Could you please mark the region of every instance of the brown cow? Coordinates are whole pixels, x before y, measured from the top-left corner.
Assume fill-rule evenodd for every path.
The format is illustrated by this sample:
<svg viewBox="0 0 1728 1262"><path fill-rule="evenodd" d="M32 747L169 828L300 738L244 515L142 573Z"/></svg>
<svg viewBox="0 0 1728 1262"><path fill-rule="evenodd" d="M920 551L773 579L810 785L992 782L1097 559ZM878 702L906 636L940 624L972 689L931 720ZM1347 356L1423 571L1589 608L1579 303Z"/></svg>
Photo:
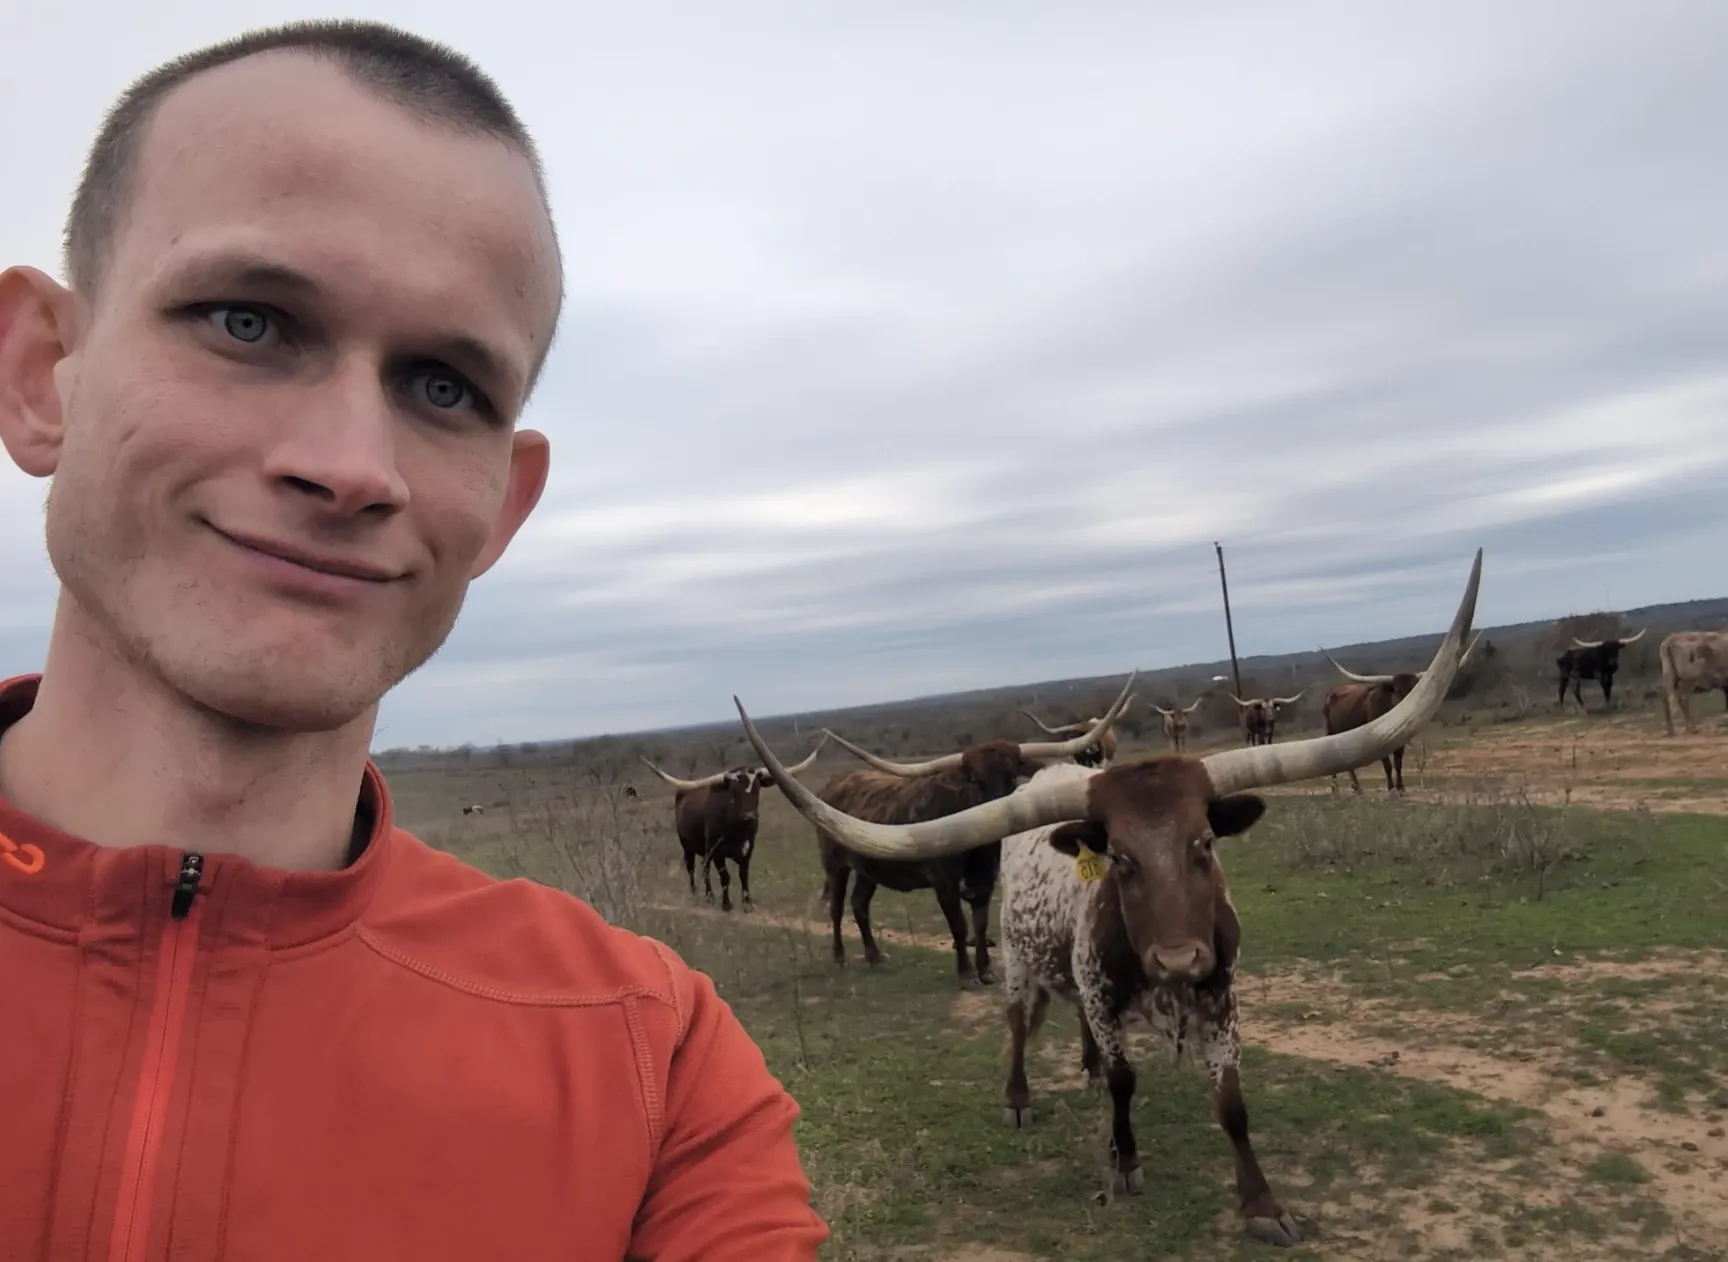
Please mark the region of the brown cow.
<svg viewBox="0 0 1728 1262"><path fill-rule="evenodd" d="M1096 767L1109 766L1114 760L1118 751L1118 739L1112 726L1107 729L1097 743L1082 750L1073 756L1073 760L1083 766ZM1067 741L1090 731L1102 721L1101 715L1052 727L1028 711L1022 709L1018 712L1029 719L1047 734Z"/></svg>
<svg viewBox="0 0 1728 1262"><path fill-rule="evenodd" d="M1064 742L1021 743L995 740L925 762L905 764L882 759L826 730L835 741L873 767L837 774L822 788L820 799L849 814L889 824L913 823L953 813L1013 793L1020 778L1031 776L1046 762L1073 758L1101 739L1128 706L1132 676L1108 712L1086 733ZM966 851L929 860L901 861L853 852L831 833L818 827L817 838L825 876L824 892L831 922L833 959L838 965L846 963L841 928L848 883L852 881L851 908L870 965L885 961L871 930L870 905L878 885L903 893L932 888L950 928L961 986L995 984L989 960L988 911L996 883L1000 846L991 838ZM970 906L975 957L970 961L962 902Z"/></svg>
<svg viewBox="0 0 1728 1262"><path fill-rule="evenodd" d="M1179 753L1183 752L1190 723L1190 716L1205 701L1203 696L1185 709L1172 710L1153 704L1153 708L1162 716L1163 731L1173 750Z"/></svg>
<svg viewBox="0 0 1728 1262"><path fill-rule="evenodd" d="M1294 705L1309 689L1304 688L1291 697L1246 700L1236 697L1234 693L1227 693L1238 706L1247 745L1272 744L1277 720L1283 707Z"/></svg>
<svg viewBox="0 0 1728 1262"><path fill-rule="evenodd" d="M1322 648L1322 652L1335 667L1354 682L1331 686L1321 703L1324 729L1328 735L1355 729L1389 712L1415 689L1424 672L1404 672L1382 675L1360 675L1347 670ZM1402 745L1380 758L1390 792L1404 792L1405 786L1402 772L1404 749ZM1350 768L1348 773L1355 792L1362 792L1356 769ZM1466 649L1459 663L1461 668L1480 637L1480 632ZM1335 773L1332 778L1332 792L1338 794L1338 781Z"/></svg>
<svg viewBox="0 0 1728 1262"><path fill-rule="evenodd" d="M1721 689L1728 702L1728 630L1713 631L1684 631L1672 633L1663 639L1658 646L1667 734L1675 735L1674 714L1677 708L1684 717L1687 732L1693 731L1688 699L1693 691Z"/></svg>
<svg viewBox="0 0 1728 1262"><path fill-rule="evenodd" d="M696 781L673 777L643 756L642 761L674 790L675 828L682 847L691 898L695 899L695 863L701 859L704 890L710 904L713 900L711 867L718 866L722 891L721 910L729 912L732 908L727 860L737 865L744 910L753 911L749 882L749 868L758 829L760 790L773 782L769 773L761 767L733 767ZM824 736L810 754L792 769L794 775L811 767L828 739Z"/></svg>
<svg viewBox="0 0 1728 1262"><path fill-rule="evenodd" d="M1234 1148L1238 1210L1254 1237L1284 1246L1300 1240L1301 1230L1274 1195L1254 1153L1240 1081L1237 995L1233 982L1243 934L1214 841L1243 833L1262 816L1267 803L1252 790L1325 776L1370 762L1403 745L1431 719L1456 675L1479 591L1482 555L1478 550L1458 613L1421 681L1396 707L1360 728L1268 748L1235 749L1198 757L1173 753L1100 771L1069 764L1048 767L1012 794L938 819L898 827L847 816L789 777L737 702L747 737L796 809L855 852L897 862L924 862L1002 839L1002 929L1011 1062L1005 1092L1005 1120L1016 1126L1031 1123L1024 1048L1056 996L1081 1010L1083 1064L1096 1082L1100 1069L1113 1102L1112 1153L1117 1188L1133 1194L1144 1184L1130 1113L1136 1080L1123 1033L1124 1016L1139 1011L1181 1052L1193 1047L1208 1069L1215 1117Z"/></svg>

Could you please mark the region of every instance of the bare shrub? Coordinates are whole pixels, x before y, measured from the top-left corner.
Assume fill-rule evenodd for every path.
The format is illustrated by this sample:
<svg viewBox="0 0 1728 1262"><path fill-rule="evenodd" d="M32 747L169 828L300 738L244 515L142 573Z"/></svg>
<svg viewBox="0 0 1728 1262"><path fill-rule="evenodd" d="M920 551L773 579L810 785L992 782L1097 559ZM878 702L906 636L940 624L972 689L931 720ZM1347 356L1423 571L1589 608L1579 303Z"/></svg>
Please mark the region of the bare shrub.
<svg viewBox="0 0 1728 1262"><path fill-rule="evenodd" d="M1348 872L1395 863L1416 871L1424 883L1445 887L1490 880L1534 884L1534 896L1539 900L1556 875L1588 858L1600 845L1611 841L1643 848L1651 844L1654 822L1647 811L1607 813L1573 806L1568 797L1558 806L1534 802L1523 786L1509 788L1483 783L1453 787L1454 800L1439 804L1414 804L1391 795L1369 793L1358 799L1302 803L1281 818L1285 860L1291 869L1325 869Z"/></svg>

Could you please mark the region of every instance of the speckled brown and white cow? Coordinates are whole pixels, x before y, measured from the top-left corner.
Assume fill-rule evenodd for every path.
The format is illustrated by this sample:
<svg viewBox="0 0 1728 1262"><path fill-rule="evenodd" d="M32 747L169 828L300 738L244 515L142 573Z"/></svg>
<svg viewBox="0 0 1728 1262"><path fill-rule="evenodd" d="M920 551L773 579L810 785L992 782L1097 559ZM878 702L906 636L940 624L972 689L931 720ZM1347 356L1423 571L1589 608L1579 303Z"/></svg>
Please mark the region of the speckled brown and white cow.
<svg viewBox="0 0 1728 1262"><path fill-rule="evenodd" d="M1432 663L1415 688L1393 710L1354 730L1275 746L1252 746L1199 757L1167 755L1097 771L1070 764L1048 767L1007 797L921 824L886 826L847 817L788 777L744 714L745 732L795 808L856 851L890 857L921 857L952 853L1001 837L1002 935L1011 1061L1005 1092L1007 1121L1020 1126L1032 1120L1024 1050L1053 996L1075 1004L1081 1014L1083 1064L1091 1078L1107 1083L1113 1102L1112 1153L1117 1190L1137 1193L1144 1179L1129 1114L1136 1080L1123 1033L1125 1018L1141 1015L1182 1051L1194 1047L1208 1069L1214 1114L1234 1147L1239 1212L1254 1238L1286 1246L1301 1239L1301 1230L1273 1193L1252 1149L1239 1072L1238 1001L1233 983L1243 934L1214 841L1247 831L1267 808L1254 789L1327 776L1401 746L1433 716L1454 678L1473 616L1482 565L1478 550L1462 603Z"/></svg>

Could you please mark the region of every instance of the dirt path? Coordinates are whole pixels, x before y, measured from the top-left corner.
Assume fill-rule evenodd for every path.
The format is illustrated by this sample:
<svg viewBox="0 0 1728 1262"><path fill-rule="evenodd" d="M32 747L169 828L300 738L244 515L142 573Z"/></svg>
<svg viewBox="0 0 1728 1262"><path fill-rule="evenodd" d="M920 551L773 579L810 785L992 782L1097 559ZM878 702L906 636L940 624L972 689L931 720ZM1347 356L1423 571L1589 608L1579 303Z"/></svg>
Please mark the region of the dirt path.
<svg viewBox="0 0 1728 1262"><path fill-rule="evenodd" d="M1650 1180L1643 1188L1659 1200L1692 1245L1728 1251L1728 1134L1721 1114L1695 1099L1693 1113L1683 1116L1659 1111L1648 1084L1627 1075L1599 1085L1582 1086L1554 1075L1541 1048L1500 1040L1501 1051L1491 1054L1462 1044L1469 1037L1491 1044L1500 1036L1460 1014L1412 1011L1357 994L1337 978L1310 971L1244 979L1243 1039L1273 1051L1343 1067L1363 1067L1454 1087L1491 1099L1540 1111L1557 1146L1552 1156L1558 1168L1574 1177L1598 1158L1617 1153L1635 1160ZM1531 970L1529 976L1546 975L1578 981L1635 976L1656 977L1723 965L1717 952L1686 959L1674 951L1667 958L1628 964L1574 964ZM1273 1002L1311 1004L1315 1021L1279 1021L1256 1015L1256 1007Z"/></svg>
<svg viewBox="0 0 1728 1262"><path fill-rule="evenodd" d="M742 923L801 932L826 939L831 932L826 919L757 910L745 911L737 905L731 913L701 904L649 903L648 908L676 915L694 915L723 920L735 919ZM917 933L885 925L872 918L872 931L879 943L895 943L946 952L952 951L954 945L947 935ZM848 912L841 931L849 946L861 950L862 940Z"/></svg>
<svg viewBox="0 0 1728 1262"><path fill-rule="evenodd" d="M1728 723L1714 713L1701 719L1694 733L1666 737L1659 718L1604 716L1542 719L1510 724L1471 724L1466 734L1455 727L1407 750L1404 766L1408 798L1435 803L1480 800L1517 793L1540 805L1574 804L1604 809L1646 809L1656 812L1728 814ZM1377 764L1357 771L1365 793L1385 793L1383 771ZM1297 795L1329 795L1330 782L1283 787L1272 793ZM1347 778L1340 780L1341 792L1351 794Z"/></svg>

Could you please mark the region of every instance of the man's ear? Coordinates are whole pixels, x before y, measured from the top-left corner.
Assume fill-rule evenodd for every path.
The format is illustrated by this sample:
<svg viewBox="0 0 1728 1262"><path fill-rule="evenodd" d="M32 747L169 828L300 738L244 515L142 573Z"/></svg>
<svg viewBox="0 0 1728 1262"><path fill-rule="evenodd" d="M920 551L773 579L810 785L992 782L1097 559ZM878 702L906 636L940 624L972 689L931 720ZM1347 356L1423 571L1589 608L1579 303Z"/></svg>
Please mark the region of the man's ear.
<svg viewBox="0 0 1728 1262"><path fill-rule="evenodd" d="M34 477L50 477L56 470L64 436L64 416L58 385L61 367L76 346L77 303L73 293L38 269L15 266L0 273L0 440L18 468Z"/></svg>
<svg viewBox="0 0 1728 1262"><path fill-rule="evenodd" d="M504 500L492 530L475 564L471 577L478 578L497 562L537 504L545 487L549 471L549 439L542 433L532 430L518 430L512 437L511 467Z"/></svg>
<svg viewBox="0 0 1728 1262"><path fill-rule="evenodd" d="M1106 853L1108 841L1107 832L1103 824L1095 821L1083 820L1064 823L1054 830L1048 838L1048 844L1058 852L1071 857L1077 857L1081 848L1100 854Z"/></svg>
<svg viewBox="0 0 1728 1262"><path fill-rule="evenodd" d="M1208 821L1215 836L1221 837L1238 835L1247 831L1261 818L1266 808L1265 799L1253 794L1235 794L1209 802L1207 807Z"/></svg>

